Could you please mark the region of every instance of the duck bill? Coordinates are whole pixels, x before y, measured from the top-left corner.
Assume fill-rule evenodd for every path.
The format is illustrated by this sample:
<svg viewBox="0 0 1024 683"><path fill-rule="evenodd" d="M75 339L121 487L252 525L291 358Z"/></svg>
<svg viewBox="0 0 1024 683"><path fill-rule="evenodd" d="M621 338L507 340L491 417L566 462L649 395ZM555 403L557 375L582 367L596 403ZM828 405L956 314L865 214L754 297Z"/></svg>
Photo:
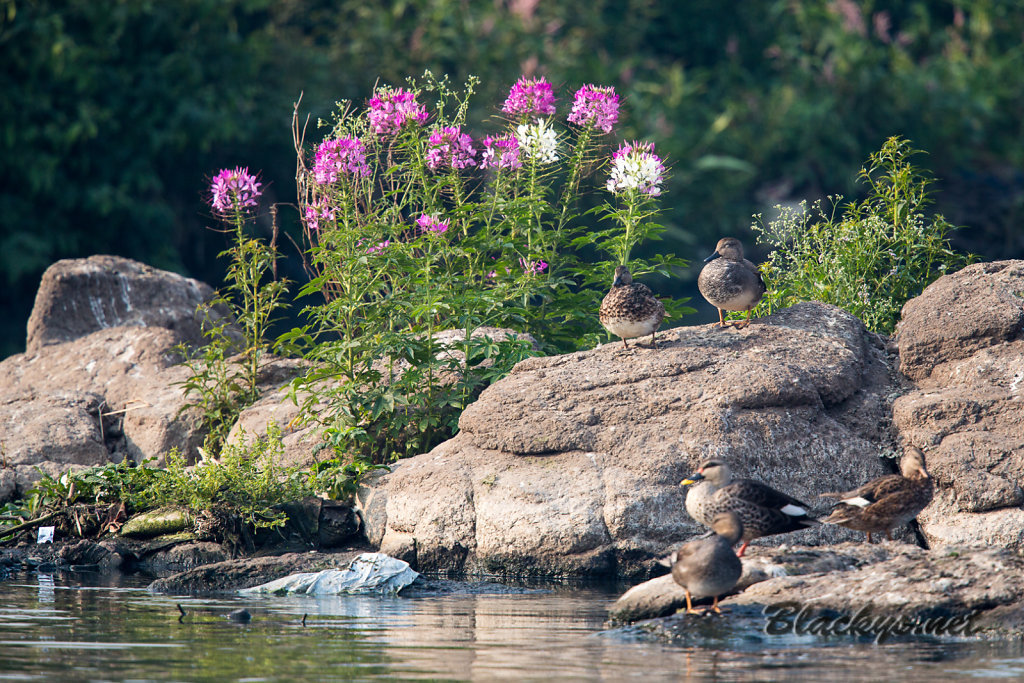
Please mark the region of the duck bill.
<svg viewBox="0 0 1024 683"><path fill-rule="evenodd" d="M684 486L691 485L695 483L704 479L704 475L700 473L696 473L685 479L680 482L680 486Z"/></svg>
<svg viewBox="0 0 1024 683"><path fill-rule="evenodd" d="M704 263L707 263L714 260L718 258L720 258L721 255L716 251L706 258L704 259Z"/></svg>
<svg viewBox="0 0 1024 683"><path fill-rule="evenodd" d="M612 285L613 287L617 287L622 285L622 281L620 277L619 276L615 276L613 280Z"/></svg>

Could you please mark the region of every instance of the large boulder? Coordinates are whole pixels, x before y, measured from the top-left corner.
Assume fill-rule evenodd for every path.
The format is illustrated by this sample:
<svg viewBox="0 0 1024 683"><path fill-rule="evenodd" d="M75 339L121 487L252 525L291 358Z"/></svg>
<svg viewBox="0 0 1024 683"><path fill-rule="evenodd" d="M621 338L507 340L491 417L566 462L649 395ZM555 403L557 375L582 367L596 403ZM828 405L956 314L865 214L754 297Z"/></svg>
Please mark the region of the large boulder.
<svg viewBox="0 0 1024 683"><path fill-rule="evenodd" d="M56 262L44 275L30 322L27 351L0 361L0 462L9 472L0 477L0 502L22 494L40 476L39 470L52 475L62 471L131 458L138 462L153 458L159 463L166 452L176 446L192 459L203 438L199 411L185 408L181 383L189 376L174 348L181 342L194 342L200 335L195 306L213 294L207 285L122 258L97 255L87 259Z"/></svg>
<svg viewBox="0 0 1024 683"><path fill-rule="evenodd" d="M974 264L937 280L904 307L898 334L901 371L915 386L893 403L893 420L903 440L923 448L928 453L928 465L937 485L935 500L918 518L925 540L931 545L982 545L1024 550L1024 325L1024 260Z"/></svg>
<svg viewBox="0 0 1024 683"><path fill-rule="evenodd" d="M210 298L214 292L209 285L121 257L97 255L83 259L69 259L56 262L46 270L42 278L28 324L27 351L30 355L40 350L43 346L75 340L98 330L126 326L157 327L174 331L179 339L197 343L201 338L201 322L196 316L197 306Z"/></svg>
<svg viewBox="0 0 1024 683"><path fill-rule="evenodd" d="M711 455L728 460L737 474L762 480L813 505L822 491L843 490L890 471L878 456L881 447L891 447L887 400L894 392L882 344L857 319L833 306L802 303L740 330L690 326L663 332L659 350L608 345L596 350L522 361L508 377L489 387L462 415L459 435L425 454L400 462L392 472L367 483L359 497L368 538L384 552L411 562L420 571L446 570L506 574L649 574L653 559L702 530L684 511L685 491L678 482ZM824 526L754 543L829 543L857 537L845 529Z"/></svg>

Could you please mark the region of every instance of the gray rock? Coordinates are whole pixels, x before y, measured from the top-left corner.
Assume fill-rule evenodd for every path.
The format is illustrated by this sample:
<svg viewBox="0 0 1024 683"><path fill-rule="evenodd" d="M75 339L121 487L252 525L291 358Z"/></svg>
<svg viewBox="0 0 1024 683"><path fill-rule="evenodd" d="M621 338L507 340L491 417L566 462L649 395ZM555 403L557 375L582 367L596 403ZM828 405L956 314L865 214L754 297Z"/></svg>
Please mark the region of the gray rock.
<svg viewBox="0 0 1024 683"><path fill-rule="evenodd" d="M16 466L51 462L69 465L93 465L130 458L138 462L152 457L159 464L170 447L176 447L193 460L203 437L198 411L193 409L180 413L186 402L179 383L187 377L187 369L175 365L174 347L180 340L173 331L161 328L120 327L100 330L66 343L46 345L34 354L18 354L0 362L0 440L5 446L7 461Z"/></svg>
<svg viewBox="0 0 1024 683"><path fill-rule="evenodd" d="M930 546L971 544L1024 550L1024 374L1024 260L974 264L956 273L940 278L905 306L898 333L901 372L915 385L893 403L893 421L903 441L923 448L928 455L928 466L937 486L936 497L918 518L923 536Z"/></svg>
<svg viewBox="0 0 1024 683"><path fill-rule="evenodd" d="M31 355L46 345L71 341L101 329L128 326L159 327L175 331L180 339L195 342L201 340L201 328L195 314L198 305L211 297L213 290L203 283L121 257L98 255L83 259L61 260L49 267L43 275L28 324L27 351Z"/></svg>
<svg viewBox="0 0 1024 683"><path fill-rule="evenodd" d="M813 547L803 546L753 547L743 558L743 573L733 592L738 593L755 584L772 578L830 572L845 572L887 559L893 555L896 544L847 543ZM627 623L669 615L686 606L685 593L674 581L669 573L632 587L615 601L608 613L611 623Z"/></svg>
<svg viewBox="0 0 1024 683"><path fill-rule="evenodd" d="M1021 287L1024 280L1024 261L1001 261L972 264L957 272L938 279L919 296L905 304L898 330L900 357L900 371L915 382L928 378L936 367L949 362L970 358L983 349L1018 338L1024 325L1024 312Z"/></svg>
<svg viewBox="0 0 1024 683"><path fill-rule="evenodd" d="M342 569L367 549L361 548L327 553L310 552L306 553L290 553L278 556L231 560L206 565L154 581L149 587L150 592L166 594L189 595L224 593L255 586L299 572L315 572L327 569Z"/></svg>
<svg viewBox="0 0 1024 683"><path fill-rule="evenodd" d="M845 544L824 548L771 549L775 555L771 562L786 572L755 583L720 602L725 616L712 619L731 629L733 635L750 636L762 629L769 634L827 635L806 630L812 619L847 624L861 614L869 631L860 635L871 638L898 639L901 634L892 624L926 624L954 629L938 635L983 635L1020 638L1024 633L1024 558L1002 549L972 549L929 551L907 544L888 543L880 544ZM630 621L668 611L674 596L666 590L659 593L657 579L624 594L611 613L621 621ZM639 623L640 631L665 639L684 640L707 629L708 619L679 615ZM793 630L799 617L805 627ZM881 619L889 619L890 631ZM856 634L832 634L855 638Z"/></svg>
<svg viewBox="0 0 1024 683"><path fill-rule="evenodd" d="M133 563L132 569L162 576L189 571L205 565L226 561L230 559L229 555L221 545L212 542L205 541L178 544L145 553Z"/></svg>
<svg viewBox="0 0 1024 683"><path fill-rule="evenodd" d="M704 459L713 455L731 461L738 476L757 478L813 504L821 491L845 490L888 471L876 455L888 433L887 397L894 393L883 349L856 318L825 304L801 304L740 330L690 327L665 331L663 348L626 351L614 344L591 351L522 361L506 379L491 386L462 415L459 435L428 453L400 462L391 473L368 481L358 499L368 538L388 554L409 561L420 571L463 571L516 575L648 574L651 561L699 530L683 509L685 491L677 484ZM788 536L761 538L761 544L834 542L857 537L842 528L819 527Z"/></svg>

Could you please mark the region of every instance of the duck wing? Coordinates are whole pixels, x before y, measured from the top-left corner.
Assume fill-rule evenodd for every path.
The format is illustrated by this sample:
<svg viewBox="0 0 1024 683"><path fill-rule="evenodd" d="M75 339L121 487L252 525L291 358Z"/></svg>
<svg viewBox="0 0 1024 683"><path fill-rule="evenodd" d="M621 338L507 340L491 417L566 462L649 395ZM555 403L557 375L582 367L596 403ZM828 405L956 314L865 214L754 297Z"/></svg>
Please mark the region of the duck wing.
<svg viewBox="0 0 1024 683"><path fill-rule="evenodd" d="M877 501L886 496L904 489L909 481L900 475L896 474L890 474L872 480L858 488L847 492L832 492L820 494L822 497L839 498L840 502L859 507L865 507Z"/></svg>

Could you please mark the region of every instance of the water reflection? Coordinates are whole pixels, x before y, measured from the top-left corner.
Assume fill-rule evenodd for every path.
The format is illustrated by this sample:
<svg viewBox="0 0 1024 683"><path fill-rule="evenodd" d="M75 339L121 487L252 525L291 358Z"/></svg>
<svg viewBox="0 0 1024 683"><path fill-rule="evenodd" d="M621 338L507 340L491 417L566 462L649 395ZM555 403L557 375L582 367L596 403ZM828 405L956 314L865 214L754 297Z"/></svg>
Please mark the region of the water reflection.
<svg viewBox="0 0 1024 683"><path fill-rule="evenodd" d="M605 680L771 680L797 677L873 680L898 678L1024 677L1022 644L946 641L883 644L773 637L727 622L710 622L690 640L673 644L649 640L637 628L607 632L602 627L613 592L590 588L562 589L519 595L448 595L436 597L263 597L191 599L149 595L142 579L129 579L122 585L97 585L97 575L18 575L0 585L0 679L77 680L330 680L417 678L457 680L546 679ZM250 624L229 622L227 613L244 605L253 615ZM179 602L188 615L179 623Z"/></svg>

